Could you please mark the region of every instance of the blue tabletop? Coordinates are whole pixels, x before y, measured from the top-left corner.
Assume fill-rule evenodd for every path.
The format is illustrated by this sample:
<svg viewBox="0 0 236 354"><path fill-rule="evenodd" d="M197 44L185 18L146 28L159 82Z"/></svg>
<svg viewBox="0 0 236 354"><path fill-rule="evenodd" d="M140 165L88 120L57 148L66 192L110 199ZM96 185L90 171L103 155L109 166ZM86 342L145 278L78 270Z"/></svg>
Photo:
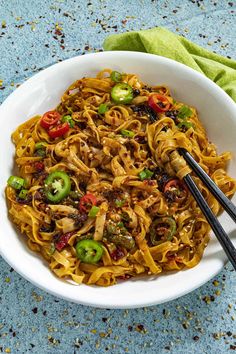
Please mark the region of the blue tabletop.
<svg viewBox="0 0 236 354"><path fill-rule="evenodd" d="M20 276L2 260L0 260L0 303L0 352L9 353L69 353L143 353L209 353L207 354L236 352L236 326L235 275L231 266L227 266L216 278L192 293L174 301L154 307L132 310L101 310L78 305L58 299L36 288ZM236 1L214 0L177 0L173 1L153 0L46 0L0 0L0 100L2 101L19 85L36 72L60 60L90 52L101 50L103 40L108 34L148 28L161 25L192 40L206 48L228 57L235 58L236 38Z"/></svg>

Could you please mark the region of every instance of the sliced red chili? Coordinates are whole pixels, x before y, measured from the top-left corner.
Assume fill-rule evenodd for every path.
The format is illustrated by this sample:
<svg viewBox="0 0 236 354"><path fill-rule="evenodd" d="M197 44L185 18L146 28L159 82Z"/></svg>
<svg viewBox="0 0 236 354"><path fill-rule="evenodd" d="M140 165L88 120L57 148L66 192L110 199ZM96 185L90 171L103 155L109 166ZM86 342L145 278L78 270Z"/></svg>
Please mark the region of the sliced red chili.
<svg viewBox="0 0 236 354"><path fill-rule="evenodd" d="M152 243L154 246L159 244L165 241L171 241L176 232L176 224L175 220L171 217L161 217L153 221L150 227L150 239Z"/></svg>
<svg viewBox="0 0 236 354"><path fill-rule="evenodd" d="M163 95L158 94L154 94L150 96L148 102L149 105L154 111L159 113L164 112L169 110L171 106L171 102L169 101L168 97Z"/></svg>
<svg viewBox="0 0 236 354"><path fill-rule="evenodd" d="M55 248L59 251L60 251L64 248L65 248L73 234L75 234L75 232L68 232L68 233L61 235L59 239L55 242Z"/></svg>
<svg viewBox="0 0 236 354"><path fill-rule="evenodd" d="M54 126L48 130L48 134L50 137L55 139L55 138L63 136L63 135L69 131L70 127L68 123L69 122L64 122L66 123L61 123Z"/></svg>
<svg viewBox="0 0 236 354"><path fill-rule="evenodd" d="M61 116L57 111L47 111L42 117L40 121L40 124L43 128L48 129L52 126L53 126L60 120Z"/></svg>
<svg viewBox="0 0 236 354"><path fill-rule="evenodd" d="M177 179L171 179L165 184L164 189L164 194L169 201L174 202L178 202L178 203L182 202L186 199L188 195L188 191L186 186L185 185L181 180Z"/></svg>
<svg viewBox="0 0 236 354"><path fill-rule="evenodd" d="M115 261L117 261L121 259L125 256L125 252L121 247L117 246L117 248L110 254L111 258Z"/></svg>
<svg viewBox="0 0 236 354"><path fill-rule="evenodd" d="M42 171L44 168L44 163L39 161L38 161L34 163L34 166L37 171Z"/></svg>
<svg viewBox="0 0 236 354"><path fill-rule="evenodd" d="M88 212L91 208L91 207L96 205L97 201L96 197L92 194L91 193L87 193L87 194L83 196L80 200L80 204L79 205L80 211L84 212Z"/></svg>

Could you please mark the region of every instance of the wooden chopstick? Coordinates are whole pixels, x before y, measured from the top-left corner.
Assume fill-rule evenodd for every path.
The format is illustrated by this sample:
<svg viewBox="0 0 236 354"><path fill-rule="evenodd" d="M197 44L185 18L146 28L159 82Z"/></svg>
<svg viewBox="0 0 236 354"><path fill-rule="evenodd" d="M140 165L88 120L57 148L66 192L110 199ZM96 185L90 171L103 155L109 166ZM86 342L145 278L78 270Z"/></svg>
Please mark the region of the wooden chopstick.
<svg viewBox="0 0 236 354"><path fill-rule="evenodd" d="M192 178L190 174L188 174L183 178L185 182L196 201L198 205L211 227L227 256L236 271L236 250L233 244L223 228L218 220L208 205Z"/></svg>
<svg viewBox="0 0 236 354"><path fill-rule="evenodd" d="M236 249L215 215L213 213L191 176L189 173L183 179L188 187L188 188L195 199L198 205L212 229L225 252L227 256L236 271ZM212 191L212 193L224 208L227 204L227 209L224 209L227 211L234 221L236 221L236 215L235 211L236 209L234 205L223 193L215 184L205 172L197 163L189 153L184 149L179 149L179 151L195 172L207 187L210 186L209 189L211 192L214 188L214 195ZM218 194L218 190L221 192ZM208 181L205 183L206 179Z"/></svg>
<svg viewBox="0 0 236 354"><path fill-rule="evenodd" d="M214 182L207 174L198 163L197 163L189 152L183 148L179 148L178 150L180 154L181 154L192 169L196 174L202 181L206 186L212 194L219 202L232 219L236 222L236 207L226 196Z"/></svg>

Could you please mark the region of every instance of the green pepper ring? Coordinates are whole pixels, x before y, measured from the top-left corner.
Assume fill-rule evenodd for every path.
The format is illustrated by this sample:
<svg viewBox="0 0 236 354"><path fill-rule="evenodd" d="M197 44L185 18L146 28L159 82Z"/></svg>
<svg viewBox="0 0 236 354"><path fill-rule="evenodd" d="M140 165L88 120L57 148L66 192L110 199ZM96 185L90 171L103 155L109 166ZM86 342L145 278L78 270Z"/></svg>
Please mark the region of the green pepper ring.
<svg viewBox="0 0 236 354"><path fill-rule="evenodd" d="M86 239L79 241L76 245L76 250L77 256L81 261L85 263L96 264L101 258L103 254L103 249L102 245L98 242L94 240L87 240Z"/></svg>
<svg viewBox="0 0 236 354"><path fill-rule="evenodd" d="M49 174L44 183L45 187L45 191L47 199L52 202L55 203L59 202L69 194L71 190L71 183L70 178L66 172L62 171L56 171ZM52 193L52 189L53 189L56 181L58 182L56 190L57 189L56 194Z"/></svg>
<svg viewBox="0 0 236 354"><path fill-rule="evenodd" d="M153 245L157 245L164 241L160 240L158 240L157 237L156 229L158 225L163 224L167 224L169 227L169 231L166 236L166 240L169 241L171 241L173 237L176 233L176 224L175 220L171 217L162 217L153 221L152 225L151 223L150 234L150 239Z"/></svg>
<svg viewBox="0 0 236 354"><path fill-rule="evenodd" d="M133 90L131 86L125 83L118 83L112 88L111 93L111 97L114 102L118 104L130 104L133 99Z"/></svg>

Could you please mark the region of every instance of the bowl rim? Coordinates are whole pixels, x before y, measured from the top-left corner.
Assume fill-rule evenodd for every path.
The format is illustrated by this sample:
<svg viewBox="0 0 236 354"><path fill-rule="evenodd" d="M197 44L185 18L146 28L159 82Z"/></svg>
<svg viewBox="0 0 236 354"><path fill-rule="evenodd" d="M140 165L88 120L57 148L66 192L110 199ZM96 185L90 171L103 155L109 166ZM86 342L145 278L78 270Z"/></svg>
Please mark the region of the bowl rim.
<svg viewBox="0 0 236 354"><path fill-rule="evenodd" d="M119 309L144 307L164 303L178 298L195 290L207 282L219 273L222 269L227 260L225 254L222 258L224 262L220 261L218 267L212 271L205 274L192 286L186 286L183 290L178 292L163 299L155 301L151 296L147 299L144 298L142 302L135 303L135 301L131 301L115 303L110 299L102 302L95 299L93 301L84 299L78 299L69 295L64 291L58 292L50 287L45 281L39 281L31 277L32 272L30 272L22 266L21 262L17 261L8 249L0 247L0 254L7 263L14 268L14 270L27 280L39 288L57 297L80 304L102 308L115 308ZM195 80L204 81L213 91L215 93L221 96L227 104L231 105L235 112L236 117L236 105L230 96L212 81L201 73L181 63L165 57L147 53L130 51L104 51L106 52L91 53L80 56L76 56L51 65L32 76L28 79L5 99L0 108L0 115L9 104L13 103L16 98L30 86L39 80L44 78L44 76L66 66L77 61L86 60L86 57L95 57L104 56L108 57L121 56L128 56L142 58L154 58L157 64L167 63L177 68L184 69L187 74L189 73ZM1 204L5 197L5 193L3 198L1 198Z"/></svg>

